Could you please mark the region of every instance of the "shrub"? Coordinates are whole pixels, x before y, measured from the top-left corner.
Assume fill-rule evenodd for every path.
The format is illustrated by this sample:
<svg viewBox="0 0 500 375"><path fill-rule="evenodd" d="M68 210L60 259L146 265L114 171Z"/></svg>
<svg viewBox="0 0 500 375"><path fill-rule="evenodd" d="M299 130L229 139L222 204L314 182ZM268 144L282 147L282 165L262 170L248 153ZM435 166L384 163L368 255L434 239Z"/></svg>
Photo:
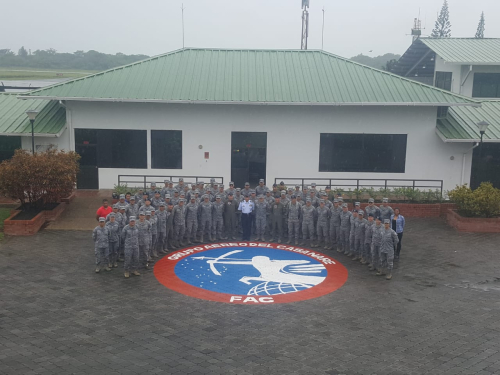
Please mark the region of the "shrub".
<svg viewBox="0 0 500 375"><path fill-rule="evenodd" d="M488 182L483 182L476 190L472 190L466 185L458 186L454 189L448 192L449 199L457 204L459 214L466 217L484 217L488 218L495 217L500 215L500 189L494 188L492 184Z"/></svg>
<svg viewBox="0 0 500 375"><path fill-rule="evenodd" d="M76 178L79 168L78 161L81 157L74 152L59 151L50 147L47 151L32 154L26 150L18 149L11 159L3 161L0 165L0 192L6 196L20 201L24 210L28 207L41 207L48 203L55 203L60 202L60 199L71 195L76 183Z"/></svg>
<svg viewBox="0 0 500 375"><path fill-rule="evenodd" d="M117 194L117 195L124 194L128 193L135 194L139 191L139 188L137 187L128 187L128 185L126 184L115 184L113 190L113 192Z"/></svg>

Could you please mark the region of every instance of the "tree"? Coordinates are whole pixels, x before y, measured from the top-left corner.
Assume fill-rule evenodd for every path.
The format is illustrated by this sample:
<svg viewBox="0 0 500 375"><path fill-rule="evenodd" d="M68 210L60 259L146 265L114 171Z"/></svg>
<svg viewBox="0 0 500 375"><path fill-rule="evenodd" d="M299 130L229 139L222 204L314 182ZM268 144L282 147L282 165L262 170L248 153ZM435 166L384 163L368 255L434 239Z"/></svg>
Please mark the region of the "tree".
<svg viewBox="0 0 500 375"><path fill-rule="evenodd" d="M390 59L392 60L387 61L385 65L386 66L382 66L382 69L389 72L392 72L392 70L395 66L397 64L398 60L394 59Z"/></svg>
<svg viewBox="0 0 500 375"><path fill-rule="evenodd" d="M485 24L484 12L482 12L480 18L480 19L475 36L475 38L484 38Z"/></svg>
<svg viewBox="0 0 500 375"><path fill-rule="evenodd" d="M23 57L23 58L28 56L28 54L25 48L24 47L23 45L18 51L18 56Z"/></svg>
<svg viewBox="0 0 500 375"><path fill-rule="evenodd" d="M434 29L432 30L431 37L434 38L447 38L451 37L451 24L449 20L449 11L448 4L447 0L444 0L444 2L439 15L435 23Z"/></svg>

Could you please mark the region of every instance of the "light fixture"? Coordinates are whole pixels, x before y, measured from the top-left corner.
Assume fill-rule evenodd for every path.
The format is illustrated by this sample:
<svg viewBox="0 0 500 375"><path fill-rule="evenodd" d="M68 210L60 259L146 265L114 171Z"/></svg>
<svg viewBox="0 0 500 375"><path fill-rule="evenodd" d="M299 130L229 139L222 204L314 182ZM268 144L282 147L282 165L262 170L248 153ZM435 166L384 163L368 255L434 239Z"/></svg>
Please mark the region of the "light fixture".
<svg viewBox="0 0 500 375"><path fill-rule="evenodd" d="M483 135L487 129L489 125L490 124L483 120L476 124L479 130L481 135Z"/></svg>
<svg viewBox="0 0 500 375"><path fill-rule="evenodd" d="M34 110L30 110L32 109L28 110L27 109L26 113L30 121L34 121L39 112L40 111Z"/></svg>

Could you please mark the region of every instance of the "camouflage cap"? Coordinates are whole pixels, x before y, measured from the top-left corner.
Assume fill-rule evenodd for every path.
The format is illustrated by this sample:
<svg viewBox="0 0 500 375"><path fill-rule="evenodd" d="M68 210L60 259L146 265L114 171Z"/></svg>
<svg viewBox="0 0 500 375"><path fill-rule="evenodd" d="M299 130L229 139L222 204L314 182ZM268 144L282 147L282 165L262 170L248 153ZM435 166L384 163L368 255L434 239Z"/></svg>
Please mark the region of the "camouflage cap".
<svg viewBox="0 0 500 375"><path fill-rule="evenodd" d="M125 194L120 194L119 198L122 199L126 198L125 197Z"/></svg>
<svg viewBox="0 0 500 375"><path fill-rule="evenodd" d="M156 186L156 183L155 182L151 182L151 186Z"/></svg>
<svg viewBox="0 0 500 375"><path fill-rule="evenodd" d="M264 179L260 179L259 182L260 184L260 182L264 183Z"/></svg>
<svg viewBox="0 0 500 375"><path fill-rule="evenodd" d="M333 203L337 203L340 201L338 199L334 199L333 202Z"/></svg>
<svg viewBox="0 0 500 375"><path fill-rule="evenodd" d="M110 213L109 215L110 219L112 217L116 217L115 213Z"/></svg>
<svg viewBox="0 0 500 375"><path fill-rule="evenodd" d="M358 215L364 216L364 211L360 210L358 210Z"/></svg>
<svg viewBox="0 0 500 375"><path fill-rule="evenodd" d="M221 196L220 195L216 195L216 199L221 199Z"/></svg>
<svg viewBox="0 0 500 375"><path fill-rule="evenodd" d="M180 198L179 200L179 204L181 202L185 202L185 199L184 198Z"/></svg>
<svg viewBox="0 0 500 375"><path fill-rule="evenodd" d="M384 198L383 197L382 202L388 202L388 198Z"/></svg>
<svg viewBox="0 0 500 375"><path fill-rule="evenodd" d="M355 202L355 206L360 206L360 202Z"/></svg>
<svg viewBox="0 0 500 375"><path fill-rule="evenodd" d="M249 182L245 182L245 186L250 186Z"/></svg>
<svg viewBox="0 0 500 375"><path fill-rule="evenodd" d="M166 194L165 197L165 199L170 199L171 198L170 194Z"/></svg>
<svg viewBox="0 0 500 375"><path fill-rule="evenodd" d="M112 208L114 209L118 209L120 205L117 203L115 204L114 204Z"/></svg>
<svg viewBox="0 0 500 375"><path fill-rule="evenodd" d="M210 178L210 182L212 183L215 182L215 178Z"/></svg>
<svg viewBox="0 0 500 375"><path fill-rule="evenodd" d="M240 192L241 190L241 188L236 188L236 192Z"/></svg>
<svg viewBox="0 0 500 375"><path fill-rule="evenodd" d="M141 211L139 214L139 216L144 216L145 215L144 211Z"/></svg>
<svg viewBox="0 0 500 375"><path fill-rule="evenodd" d="M343 203L342 206L342 208L346 208L349 206L345 203Z"/></svg>
<svg viewBox="0 0 500 375"><path fill-rule="evenodd" d="M165 203L163 202L162 201L159 205L159 207L165 207Z"/></svg>
<svg viewBox="0 0 500 375"><path fill-rule="evenodd" d="M370 203L374 203L374 199L373 198L369 198L368 201Z"/></svg>
<svg viewBox="0 0 500 375"><path fill-rule="evenodd" d="M126 208L127 207L122 205L118 208L121 210L125 210Z"/></svg>
<svg viewBox="0 0 500 375"><path fill-rule="evenodd" d="M286 195L286 193L283 189L281 192L281 195Z"/></svg>
<svg viewBox="0 0 500 375"><path fill-rule="evenodd" d="M106 219L103 217L99 217L99 222L105 222Z"/></svg>
<svg viewBox="0 0 500 375"><path fill-rule="evenodd" d="M129 218L129 222L135 221L134 222L136 221L136 217L134 216L130 216Z"/></svg>
<svg viewBox="0 0 500 375"><path fill-rule="evenodd" d="M229 182L230 187L232 184L234 187L234 182L233 181Z"/></svg>
<svg viewBox="0 0 500 375"><path fill-rule="evenodd" d="M178 179L179 182L183 182L184 180L182 177Z"/></svg>
<svg viewBox="0 0 500 375"><path fill-rule="evenodd" d="M156 212L156 209L153 207L150 211L151 213Z"/></svg>
<svg viewBox="0 0 500 375"><path fill-rule="evenodd" d="M135 201L136 200L135 196L131 196L130 199L130 200L134 200Z"/></svg>
<svg viewBox="0 0 500 375"><path fill-rule="evenodd" d="M390 224L390 219L384 219L384 224Z"/></svg>
<svg viewBox="0 0 500 375"><path fill-rule="evenodd" d="M147 216L151 216L151 211L149 210L145 212L146 217Z"/></svg>

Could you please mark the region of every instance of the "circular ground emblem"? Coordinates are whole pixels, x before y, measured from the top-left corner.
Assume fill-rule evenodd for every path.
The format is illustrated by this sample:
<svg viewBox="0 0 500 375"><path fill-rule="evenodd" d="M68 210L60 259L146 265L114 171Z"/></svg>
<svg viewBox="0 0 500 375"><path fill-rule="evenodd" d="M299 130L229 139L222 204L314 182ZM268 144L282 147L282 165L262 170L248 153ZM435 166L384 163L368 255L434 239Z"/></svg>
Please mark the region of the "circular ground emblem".
<svg viewBox="0 0 500 375"><path fill-rule="evenodd" d="M207 300L230 303L247 304L259 304L282 303L300 301L318 297L332 292L341 287L347 279L347 268L330 257L318 252L293 246L271 243L247 242L229 242L195 246L175 252L157 262L154 268L155 277L166 287L186 295Z"/></svg>

